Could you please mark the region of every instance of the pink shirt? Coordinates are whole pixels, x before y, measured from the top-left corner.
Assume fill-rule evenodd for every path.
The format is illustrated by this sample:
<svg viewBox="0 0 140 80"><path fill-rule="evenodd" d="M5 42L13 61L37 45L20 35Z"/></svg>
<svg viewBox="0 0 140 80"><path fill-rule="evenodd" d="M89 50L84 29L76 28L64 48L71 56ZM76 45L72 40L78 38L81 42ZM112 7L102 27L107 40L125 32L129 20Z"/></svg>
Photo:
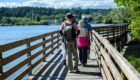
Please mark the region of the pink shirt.
<svg viewBox="0 0 140 80"><path fill-rule="evenodd" d="M77 41L78 47L82 47L87 46L89 45L88 41L88 37L78 37Z"/></svg>

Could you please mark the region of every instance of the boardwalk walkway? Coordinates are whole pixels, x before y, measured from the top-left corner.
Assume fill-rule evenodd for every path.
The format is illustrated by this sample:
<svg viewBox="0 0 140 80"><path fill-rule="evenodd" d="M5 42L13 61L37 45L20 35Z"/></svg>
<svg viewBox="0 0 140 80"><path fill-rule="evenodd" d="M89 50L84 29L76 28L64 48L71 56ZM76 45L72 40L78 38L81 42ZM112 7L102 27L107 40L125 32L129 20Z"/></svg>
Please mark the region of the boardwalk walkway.
<svg viewBox="0 0 140 80"><path fill-rule="evenodd" d="M127 35L127 24L121 25L119 25L115 24L117 25L112 25L101 27L94 27L92 31L92 40L91 46L90 59L88 59L87 65L86 67L82 67L80 63L79 66L80 72L78 73L69 73L68 71L68 67L65 65L63 65L63 57L59 48L61 44L60 43L60 38L59 31L56 31L47 33L29 38L17 41L2 45L0 45L0 80L28 80L26 79L33 80L84 80L140 80L140 75L126 59L121 55L119 51L121 51L125 44L127 40L126 33ZM10 56L4 57L5 54L11 54ZM9 66L8 70L5 66ZM15 64L11 66L11 63ZM15 52L11 51L13 50L17 52ZM20 59L23 58L25 59Z"/></svg>
<svg viewBox="0 0 140 80"><path fill-rule="evenodd" d="M63 57L60 50L59 50L57 51L53 54L52 54L51 58L47 60L49 62L45 62L41 65L43 66L35 72L34 75L30 76L29 79L32 80L103 80L102 77L100 69L97 63L96 58L93 52L90 55L90 59L88 59L87 66L84 67L83 68L79 62L79 68L80 72L76 73L69 73L68 71L68 67L65 65L63 65L63 60L62 56Z"/></svg>

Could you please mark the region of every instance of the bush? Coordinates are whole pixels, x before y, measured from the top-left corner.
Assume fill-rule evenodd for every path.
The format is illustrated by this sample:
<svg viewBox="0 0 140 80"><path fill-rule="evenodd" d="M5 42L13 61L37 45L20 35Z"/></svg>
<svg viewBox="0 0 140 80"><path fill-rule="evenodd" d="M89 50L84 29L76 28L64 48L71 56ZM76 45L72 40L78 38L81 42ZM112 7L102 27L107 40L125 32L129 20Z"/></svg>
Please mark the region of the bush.
<svg viewBox="0 0 140 80"><path fill-rule="evenodd" d="M140 17L138 17L134 19L133 18L129 27L129 28L131 31L132 36L136 39L138 39L140 42Z"/></svg>
<svg viewBox="0 0 140 80"><path fill-rule="evenodd" d="M130 65L131 63L140 74L140 58L135 55L131 53L125 53L124 57L130 62Z"/></svg>

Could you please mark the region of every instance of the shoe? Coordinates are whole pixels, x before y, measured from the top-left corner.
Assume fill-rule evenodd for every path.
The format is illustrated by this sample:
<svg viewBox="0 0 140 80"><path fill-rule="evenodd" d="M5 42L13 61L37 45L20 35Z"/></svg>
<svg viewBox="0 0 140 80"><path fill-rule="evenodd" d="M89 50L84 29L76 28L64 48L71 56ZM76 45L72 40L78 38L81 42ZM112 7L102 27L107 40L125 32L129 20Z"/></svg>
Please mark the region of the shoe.
<svg viewBox="0 0 140 80"><path fill-rule="evenodd" d="M80 72L78 68L76 67L75 67L72 69L76 72Z"/></svg>
<svg viewBox="0 0 140 80"><path fill-rule="evenodd" d="M69 73L74 73L73 69L72 71L69 71Z"/></svg>
<svg viewBox="0 0 140 80"><path fill-rule="evenodd" d="M87 58L90 59L90 54L88 52Z"/></svg>
<svg viewBox="0 0 140 80"><path fill-rule="evenodd" d="M64 59L63 62L64 65L66 65L66 59Z"/></svg>
<svg viewBox="0 0 140 80"><path fill-rule="evenodd" d="M83 67L87 66L85 65L87 64L82 64Z"/></svg>

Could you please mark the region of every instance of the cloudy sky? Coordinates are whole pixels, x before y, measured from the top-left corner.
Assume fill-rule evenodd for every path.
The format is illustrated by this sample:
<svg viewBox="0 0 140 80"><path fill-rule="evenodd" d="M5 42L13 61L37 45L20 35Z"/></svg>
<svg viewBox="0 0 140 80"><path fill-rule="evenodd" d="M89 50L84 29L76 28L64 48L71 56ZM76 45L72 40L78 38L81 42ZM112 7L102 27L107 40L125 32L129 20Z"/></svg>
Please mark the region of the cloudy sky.
<svg viewBox="0 0 140 80"><path fill-rule="evenodd" d="M34 6L43 7L47 7L62 8L74 8L78 7L85 8L96 8L105 9L112 8L116 7L116 3L115 5L114 0L0 0L0 7L8 7L23 6Z"/></svg>

